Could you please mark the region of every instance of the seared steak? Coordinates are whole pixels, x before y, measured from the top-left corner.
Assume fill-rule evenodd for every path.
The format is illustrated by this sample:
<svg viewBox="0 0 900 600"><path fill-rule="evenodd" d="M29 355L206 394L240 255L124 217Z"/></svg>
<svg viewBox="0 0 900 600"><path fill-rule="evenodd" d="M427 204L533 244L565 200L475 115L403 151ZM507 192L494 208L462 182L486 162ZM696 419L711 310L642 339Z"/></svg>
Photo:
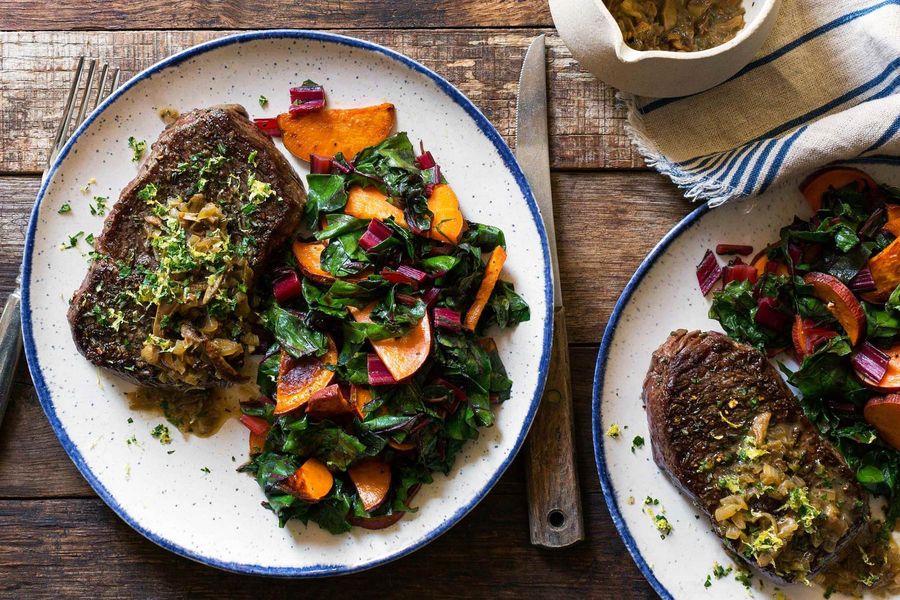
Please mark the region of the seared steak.
<svg viewBox="0 0 900 600"><path fill-rule="evenodd" d="M690 332L676 330L653 355L643 390L655 461L710 520L731 551L778 581L804 581L814 575L839 555L844 547L855 538L868 517L868 497L841 456L804 415L798 402L763 353L718 333Z"/></svg>
<svg viewBox="0 0 900 600"><path fill-rule="evenodd" d="M224 105L187 112L161 134L134 180L123 191L105 221L102 234L94 241L95 256L91 268L71 301L68 317L77 348L93 363L142 385L177 390L223 386L238 380L245 353L259 343L252 331L251 293L256 274L298 225L306 196L302 184L273 142L249 120L246 110L238 105Z"/></svg>

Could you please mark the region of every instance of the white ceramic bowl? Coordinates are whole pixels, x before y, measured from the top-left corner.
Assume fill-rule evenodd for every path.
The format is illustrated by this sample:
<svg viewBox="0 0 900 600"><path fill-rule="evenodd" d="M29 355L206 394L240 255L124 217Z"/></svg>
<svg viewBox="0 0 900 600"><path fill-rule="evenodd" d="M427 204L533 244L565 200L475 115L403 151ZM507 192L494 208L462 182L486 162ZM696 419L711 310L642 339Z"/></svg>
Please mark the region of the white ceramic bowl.
<svg viewBox="0 0 900 600"><path fill-rule="evenodd" d="M710 49L696 52L639 51L627 46L618 25L602 0L548 0L555 26L566 45L582 66L606 83L625 92L646 97L676 97L699 93L723 82L747 65L763 44L774 26L781 0L744 0L746 25L732 40Z"/></svg>
<svg viewBox="0 0 900 600"><path fill-rule="evenodd" d="M420 548L456 523L484 497L520 449L538 404L549 359L552 330L552 295L547 238L533 196L508 147L483 114L451 84L417 62L379 45L329 33L286 30L243 33L208 42L161 61L127 82L88 118L61 152L40 190L27 234L23 266L22 320L26 355L41 404L65 450L101 498L127 523L165 549L219 568L246 573L296 577L341 574L376 566ZM76 231L99 234L103 219L89 214L88 205L95 194L114 198L138 171L127 145L128 136L154 141L164 127L157 111L169 105L181 111L223 102L240 102L256 117L272 117L289 104L287 90L308 77L325 86L333 107L363 106L389 100L396 105L398 129L427 144L459 196L463 211L470 219L499 226L505 231L510 255L503 272L531 305L531 320L494 336L513 383L512 397L496 409L496 424L464 447L448 477L440 474L415 497L419 511L387 529L333 536L320 528L293 522L281 530L273 514L260 505L264 497L254 478L235 470L247 457L247 430L233 417L212 437L183 436L172 427L173 442L165 447L149 433L163 418L129 409L125 394L135 387L87 362L75 349L66 318L67 302L87 271L87 246L82 238L76 249L60 250L60 244ZM309 171L306 165L288 156L300 176ZM270 99L264 109L256 101L261 94ZM58 214L61 204L70 203L71 212ZM80 190L91 178L97 179L86 192Z"/></svg>

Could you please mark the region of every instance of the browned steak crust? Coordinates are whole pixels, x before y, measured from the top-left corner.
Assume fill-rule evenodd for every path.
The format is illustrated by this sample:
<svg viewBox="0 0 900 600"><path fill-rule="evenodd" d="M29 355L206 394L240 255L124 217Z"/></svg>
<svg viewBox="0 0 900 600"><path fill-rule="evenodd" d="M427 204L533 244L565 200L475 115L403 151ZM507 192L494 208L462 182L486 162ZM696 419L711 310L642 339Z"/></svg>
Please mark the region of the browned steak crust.
<svg viewBox="0 0 900 600"><path fill-rule="evenodd" d="M749 461L736 450L753 438L753 421L763 413L770 413L769 432L781 424L788 433L801 457L787 467L781 465L787 477L799 477L814 490L835 490L847 508L849 525L834 549L803 547L803 560L809 562L809 578L838 556L845 545L856 536L868 516L867 495L842 457L803 414L800 405L766 357L754 348L734 341L722 334L680 330L673 333L653 355L643 390L655 462L692 501L712 520L715 531L724 538L727 523L717 522L714 516L723 498L730 495L727 478ZM763 496L749 501L749 510L770 512L780 519L785 515L788 499ZM778 560L762 569L772 578L789 581L803 578L797 574L780 572ZM726 540L726 545L749 564L758 567L747 547L736 540ZM771 454L757 459L763 461L773 458Z"/></svg>
<svg viewBox="0 0 900 600"><path fill-rule="evenodd" d="M175 390L222 386L236 379L234 370L241 368L243 354L223 360L210 352L195 368L196 381L187 383L167 375L165 368L142 359L141 350L154 326L158 305L134 297L136 289L159 268L159 254L148 239L148 222L159 222L160 212L168 199L180 198L215 204L223 215L220 221L231 255L238 254L252 271L250 282L298 225L306 196L301 182L274 143L249 120L246 110L238 105L224 105L187 112L163 132L152 147L136 178L126 186L106 219L102 233L93 243L97 254L80 288L75 293L67 313L76 347L88 360L139 384ZM272 192L262 200L247 204L252 181L269 183ZM193 332L202 325L203 310L184 315ZM147 197L147 190L155 187L156 208ZM220 294L235 296L236 290L220 290Z"/></svg>

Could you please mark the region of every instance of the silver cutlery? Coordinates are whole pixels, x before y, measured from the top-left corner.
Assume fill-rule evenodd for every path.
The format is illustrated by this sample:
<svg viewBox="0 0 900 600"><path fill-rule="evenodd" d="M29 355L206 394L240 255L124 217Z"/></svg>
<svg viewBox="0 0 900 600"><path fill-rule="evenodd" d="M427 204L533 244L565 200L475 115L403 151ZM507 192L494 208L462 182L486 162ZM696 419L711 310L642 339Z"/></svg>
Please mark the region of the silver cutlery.
<svg viewBox="0 0 900 600"><path fill-rule="evenodd" d="M54 137L43 176L42 182L47 178L49 168L73 133L89 114L119 86L120 70L104 63L97 74L98 61L81 56L78 61L60 122ZM20 309L21 275L16 280L16 287L9 295L0 318L0 424L3 419L10 399L13 379L17 369L22 346Z"/></svg>
<svg viewBox="0 0 900 600"><path fill-rule="evenodd" d="M575 455L573 413L567 334L557 257L549 160L545 50L545 35L540 35L531 43L523 62L518 91L516 157L528 180L538 205L548 236L554 291L553 325L554 329L548 374L541 403L528 437L526 467L531 544L551 548L566 547L584 538L582 507Z"/></svg>

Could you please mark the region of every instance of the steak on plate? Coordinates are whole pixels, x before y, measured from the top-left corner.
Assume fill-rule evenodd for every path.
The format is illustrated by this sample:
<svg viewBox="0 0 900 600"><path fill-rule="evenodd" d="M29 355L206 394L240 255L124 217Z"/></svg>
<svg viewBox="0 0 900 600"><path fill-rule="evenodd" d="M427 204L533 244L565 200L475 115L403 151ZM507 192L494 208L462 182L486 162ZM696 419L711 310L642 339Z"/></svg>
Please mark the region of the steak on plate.
<svg viewBox="0 0 900 600"><path fill-rule="evenodd" d="M90 361L141 385L174 390L219 387L241 380L240 371L246 353L260 342L253 333L252 289L256 277L274 252L297 228L306 198L303 186L282 154L248 118L246 110L238 105L222 105L188 112L161 133L134 180L126 186L105 221L102 234L95 239L93 264L69 305L68 317L77 348Z"/></svg>
<svg viewBox="0 0 900 600"><path fill-rule="evenodd" d="M839 453L804 415L801 406L766 357L757 350L718 333L680 330L673 333L653 355L643 390L655 462L709 519L729 550L778 581L806 581L839 556L860 531L868 517L868 497Z"/></svg>

